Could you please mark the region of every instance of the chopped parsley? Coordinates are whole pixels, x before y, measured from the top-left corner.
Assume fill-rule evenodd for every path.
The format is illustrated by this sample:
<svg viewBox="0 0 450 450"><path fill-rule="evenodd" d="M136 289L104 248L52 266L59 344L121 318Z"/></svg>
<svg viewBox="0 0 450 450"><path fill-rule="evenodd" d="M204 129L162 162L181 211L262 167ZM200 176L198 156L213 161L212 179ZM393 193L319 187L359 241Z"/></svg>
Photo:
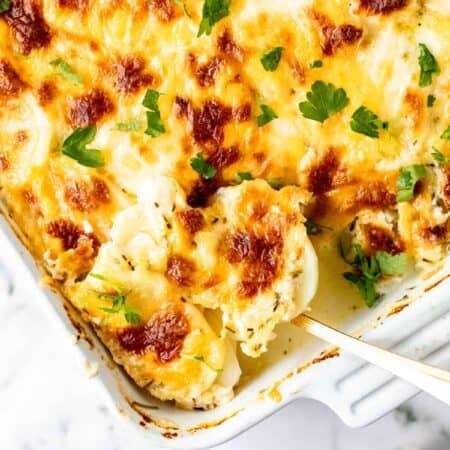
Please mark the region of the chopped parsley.
<svg viewBox="0 0 450 450"><path fill-rule="evenodd" d="M428 94L427 101L427 107L432 108L436 100L436 97L434 95L430 94L429 96Z"/></svg>
<svg viewBox="0 0 450 450"><path fill-rule="evenodd" d="M223 369L219 369L215 368L205 360L204 356L202 355L191 354L183 353L182 356L186 358L191 360L200 362L204 364L210 369L215 372L219 374L219 373L223 372Z"/></svg>
<svg viewBox="0 0 450 450"><path fill-rule="evenodd" d="M177 4L183 9L185 14L190 18L191 16L188 10L185 2L181 0L172 0Z"/></svg>
<svg viewBox="0 0 450 450"><path fill-rule="evenodd" d="M253 180L253 177L251 173L249 172L238 172L235 177L235 181L237 184L241 184L242 182L247 181Z"/></svg>
<svg viewBox="0 0 450 450"><path fill-rule="evenodd" d="M267 105L265 104L259 104L262 113L256 117L258 127L262 127L269 123L270 122L278 118L278 116L274 111L274 110Z"/></svg>
<svg viewBox="0 0 450 450"><path fill-rule="evenodd" d="M397 180L397 200L399 203L408 201L414 198L414 190L416 185L419 180L423 179L426 175L426 171L425 166L421 165L413 165L401 169L399 176Z"/></svg>
<svg viewBox="0 0 450 450"><path fill-rule="evenodd" d="M278 67L282 56L282 54L285 49L282 47L275 47L268 50L263 53L260 58L260 61L265 70L271 72L275 71Z"/></svg>
<svg viewBox="0 0 450 450"><path fill-rule="evenodd" d="M275 190L280 190L283 186L284 188L285 184L281 178L273 178L265 180L267 181L267 182L270 186L272 188Z"/></svg>
<svg viewBox="0 0 450 450"><path fill-rule="evenodd" d="M96 279L102 281L106 285L114 290L116 294L102 293L98 293L98 298L111 301L112 303L111 308L100 308L101 310L110 314L114 314L123 313L125 320L129 323L133 325L138 325L142 320L140 313L135 309L131 307L126 304L126 296L122 290L114 283L110 281L102 275L93 273L90 273L89 276Z"/></svg>
<svg viewBox="0 0 450 450"><path fill-rule="evenodd" d="M446 140L450 140L450 125L449 125L446 130L445 130L441 136L441 139Z"/></svg>
<svg viewBox="0 0 450 450"><path fill-rule="evenodd" d="M309 64L309 68L313 69L315 68L319 68L323 67L323 61L321 60L316 60Z"/></svg>
<svg viewBox="0 0 450 450"><path fill-rule="evenodd" d="M450 164L450 157L446 156L440 151L437 148L433 147L433 151L432 151L431 155L434 161L440 165Z"/></svg>
<svg viewBox="0 0 450 450"><path fill-rule="evenodd" d="M421 43L419 45L420 52L419 57L420 73L419 86L424 87L428 86L432 84L432 74L440 74L440 68L434 56L425 44Z"/></svg>
<svg viewBox="0 0 450 450"><path fill-rule="evenodd" d="M307 218L304 224L307 232L308 236L315 236L320 234L325 230L330 230L332 229L326 226L322 225L321 225L308 218Z"/></svg>
<svg viewBox="0 0 450 450"><path fill-rule="evenodd" d="M10 0L0 0L0 13L3 13L9 11L12 7L12 1Z"/></svg>
<svg viewBox="0 0 450 450"><path fill-rule="evenodd" d="M352 249L355 255L354 259L350 263L354 268L355 272L344 272L343 277L357 287L368 307L373 307L380 295L376 292L376 284L383 275L394 276L399 276L403 275L406 269L408 261L408 257L404 252L396 255L392 255L386 252L379 251L373 256L367 257L364 253L360 244L353 244Z"/></svg>
<svg viewBox="0 0 450 450"><path fill-rule="evenodd" d="M146 112L147 120L147 128L144 133L154 138L155 138L165 133L165 128L161 120L160 112L158 104L158 100L161 95L160 93L154 90L149 89L146 93L144 99L142 103L149 111Z"/></svg>
<svg viewBox="0 0 450 450"><path fill-rule="evenodd" d="M361 134L374 138L379 138L379 129L386 129L388 125L387 123L380 120L376 114L369 110L364 106L362 106L356 110L352 116L350 124L351 129L355 132Z"/></svg>
<svg viewBox="0 0 450 450"><path fill-rule="evenodd" d="M229 8L232 0L205 0L203 5L202 14L202 18L198 32L197 37L204 35L202 34L210 35L212 31L213 26L218 22L225 17L229 15Z"/></svg>
<svg viewBox="0 0 450 450"><path fill-rule="evenodd" d="M117 123L116 126L112 129L115 131L127 132L132 131L138 131L140 130L142 126L141 122L137 119L135 118L131 118L133 119L130 119L126 122Z"/></svg>
<svg viewBox="0 0 450 450"><path fill-rule="evenodd" d="M75 84L80 85L82 84L82 79L80 75L76 73L68 63L60 58L58 58L48 63L53 67L58 70L58 75L59 75Z"/></svg>
<svg viewBox="0 0 450 450"><path fill-rule="evenodd" d="M86 127L78 128L68 137L67 137L63 143L61 151L65 155L75 160L80 164L89 167L97 168L104 166L104 160L100 150L94 149L88 149L87 145L91 143L94 139L97 131L95 127L91 127Z"/></svg>
<svg viewBox="0 0 450 450"><path fill-rule="evenodd" d="M305 118L317 121L322 123L330 117L343 109L349 104L349 99L344 89L338 88L332 84L321 81L317 81L312 85L312 89L307 94L307 101L301 102L299 105L299 109Z"/></svg>
<svg viewBox="0 0 450 450"><path fill-rule="evenodd" d="M194 170L198 173L204 178L208 180L214 178L217 172L216 168L208 163L204 158L203 153L199 152L195 157L191 159L190 164L193 170Z"/></svg>

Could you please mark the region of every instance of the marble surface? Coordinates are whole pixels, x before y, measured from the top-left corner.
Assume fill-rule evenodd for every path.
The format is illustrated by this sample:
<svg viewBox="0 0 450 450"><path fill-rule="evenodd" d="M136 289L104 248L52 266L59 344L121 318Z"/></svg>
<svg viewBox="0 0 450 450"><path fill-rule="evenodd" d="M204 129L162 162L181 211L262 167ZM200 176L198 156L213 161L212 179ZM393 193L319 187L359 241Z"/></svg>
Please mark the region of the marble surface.
<svg viewBox="0 0 450 450"><path fill-rule="evenodd" d="M87 377L85 368L75 356L75 351L61 336L60 332L44 313L38 302L43 301L33 294L37 288L30 286L13 276L4 276L8 260L3 253L0 257L0 376L0 450L141 450L150 448L148 443L141 437L133 434L130 428L107 409L92 380ZM450 450L450 408L427 396L420 395L376 423L364 429L354 430L348 428L325 406L309 400L298 401L243 435L216 449L221 450L253 449L268 450L282 445L283 450ZM13 268L9 267L8 273L14 273Z"/></svg>

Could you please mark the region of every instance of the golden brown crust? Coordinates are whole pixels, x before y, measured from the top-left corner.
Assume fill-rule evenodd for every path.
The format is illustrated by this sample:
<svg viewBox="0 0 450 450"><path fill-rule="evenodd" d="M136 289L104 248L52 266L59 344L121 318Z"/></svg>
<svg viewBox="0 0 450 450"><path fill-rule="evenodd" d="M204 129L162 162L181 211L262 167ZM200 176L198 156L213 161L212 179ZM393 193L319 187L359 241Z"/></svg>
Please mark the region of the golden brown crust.
<svg viewBox="0 0 450 450"><path fill-rule="evenodd" d="M86 94L72 99L68 114L68 118L70 123L73 128L89 126L94 126L104 117L114 111L114 104L106 93L99 88L95 88Z"/></svg>
<svg viewBox="0 0 450 450"><path fill-rule="evenodd" d="M263 236L258 235L251 232L243 231L238 231L227 237L225 243L226 258L232 264L239 264L242 269L241 281L239 282L238 289L239 294L246 298L251 298L269 288L276 278L281 268L282 264L280 257L283 246L283 237L279 230L272 228Z"/></svg>
<svg viewBox="0 0 450 450"><path fill-rule="evenodd" d="M195 209L185 209L177 212L177 217L181 223L184 228L189 234L194 235L199 231L205 226L205 220L203 214L201 210Z"/></svg>
<svg viewBox="0 0 450 450"><path fill-rule="evenodd" d="M146 69L145 59L139 56L125 55L116 59L112 65L111 71L116 89L120 92L128 94L138 92L141 88L149 86L154 83L154 78Z"/></svg>
<svg viewBox="0 0 450 450"><path fill-rule="evenodd" d="M187 287L191 285L193 281L193 277L195 270L195 266L193 262L182 256L178 255L173 255L168 258L167 264L166 275L169 280L179 286L183 287Z"/></svg>
<svg viewBox="0 0 450 450"><path fill-rule="evenodd" d="M46 80L39 86L37 94L40 105L44 106L44 107L53 102L57 95L58 91L56 84L50 80Z"/></svg>
<svg viewBox="0 0 450 450"><path fill-rule="evenodd" d="M51 222L47 225L47 233L53 237L61 240L62 246L64 251L76 249L80 246L82 246L89 242L89 246L93 249L95 254L97 253L100 243L97 237L92 233L86 233L77 225L68 219L58 219Z"/></svg>
<svg viewBox="0 0 450 450"><path fill-rule="evenodd" d="M141 355L150 350L154 353L159 363L166 364L179 357L184 340L190 330L189 322L185 316L181 311L175 310L173 311L164 311L154 314L148 322L144 325L129 327L119 331L117 334L120 344L125 351L134 353Z"/></svg>
<svg viewBox="0 0 450 450"><path fill-rule="evenodd" d="M344 46L354 44L360 40L363 34L363 30L351 24L334 25L327 17L321 14L316 14L315 16L320 26L321 36L321 46L324 55L331 56L335 54L337 50L338 50Z"/></svg>
<svg viewBox="0 0 450 450"><path fill-rule="evenodd" d="M65 184L64 193L64 197L66 201L73 208L83 212L89 212L97 209L101 206L108 203L110 200L110 194L108 186L105 181L96 177L92 177L89 183L82 181L70 181Z"/></svg>
<svg viewBox="0 0 450 450"><path fill-rule="evenodd" d="M409 0L360 0L360 5L362 9L364 9L370 13L387 15L395 11L403 9L407 4Z"/></svg>
<svg viewBox="0 0 450 450"><path fill-rule="evenodd" d="M23 54L29 54L34 49L44 48L49 45L52 38L52 34L49 26L44 19L42 11L42 4L40 0L12 0L12 8L2 15L12 31L19 46L20 50Z"/></svg>
<svg viewBox="0 0 450 450"><path fill-rule="evenodd" d="M386 252L393 255L399 254L405 250L404 245L397 237L395 237L391 231L384 227L378 226L371 224L363 224L363 232L368 244L367 248L368 254L372 255L380 251Z"/></svg>
<svg viewBox="0 0 450 450"><path fill-rule="evenodd" d="M0 59L0 97L13 97L17 95L24 87L24 83L20 78L18 74L12 66L8 61L4 59Z"/></svg>

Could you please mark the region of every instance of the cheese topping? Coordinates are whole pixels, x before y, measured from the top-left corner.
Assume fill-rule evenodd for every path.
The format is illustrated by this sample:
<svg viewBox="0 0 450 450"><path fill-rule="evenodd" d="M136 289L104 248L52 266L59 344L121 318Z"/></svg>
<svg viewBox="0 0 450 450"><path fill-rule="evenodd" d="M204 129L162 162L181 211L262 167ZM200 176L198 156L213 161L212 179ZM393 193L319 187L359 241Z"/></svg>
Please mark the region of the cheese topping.
<svg viewBox="0 0 450 450"><path fill-rule="evenodd" d="M95 327L113 355L139 385L161 399L174 400L183 407L212 407L229 400L241 373L235 347L251 358L261 355L275 335L277 324L287 322L306 309L317 288L318 271L315 253L307 234L314 235L315 246L335 235L349 269L340 283L353 283L369 306L380 300L379 280L401 278L405 264L415 263L419 269L442 259L447 253L450 188L449 144L450 134L450 13L447 1L389 0L318 1L132 0L110 2L99 0L13 0L3 2L0 20L0 196L36 260L45 267L65 295Z"/></svg>

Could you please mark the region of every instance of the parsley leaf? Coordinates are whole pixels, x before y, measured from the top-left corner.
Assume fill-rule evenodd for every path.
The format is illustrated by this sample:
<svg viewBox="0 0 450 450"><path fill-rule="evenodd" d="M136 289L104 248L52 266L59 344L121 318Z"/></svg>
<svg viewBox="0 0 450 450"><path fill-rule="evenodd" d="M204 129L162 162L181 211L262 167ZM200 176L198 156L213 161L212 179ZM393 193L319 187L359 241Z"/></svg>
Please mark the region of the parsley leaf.
<svg viewBox="0 0 450 450"><path fill-rule="evenodd" d="M313 120L318 121L322 123L331 116L345 108L350 102L344 89L340 88L336 88L333 84L320 81L316 81L312 86L312 90L307 93L307 101L302 102L299 104L299 108L304 117Z"/></svg>
<svg viewBox="0 0 450 450"><path fill-rule="evenodd" d="M207 163L204 158L203 153L199 152L195 157L191 159L190 164L192 168L206 179L212 179L216 175L217 171L215 167Z"/></svg>
<svg viewBox="0 0 450 450"><path fill-rule="evenodd" d="M210 35L212 31L213 26L218 22L225 17L229 15L229 8L232 0L205 0L203 5L202 16L202 21L201 21L197 36L198 37L202 36L203 34Z"/></svg>
<svg viewBox="0 0 450 450"><path fill-rule="evenodd" d="M399 276L403 275L406 269L408 262L408 258L406 253L402 253L394 255L392 255L386 252L378 251L375 256L379 266L380 270L383 275Z"/></svg>
<svg viewBox="0 0 450 450"><path fill-rule="evenodd" d="M440 68L434 56L425 44L421 43L419 45L420 50L419 61L420 69L420 73L419 86L424 87L428 86L432 84L432 77L433 73L438 74L440 73Z"/></svg>
<svg viewBox="0 0 450 450"><path fill-rule="evenodd" d="M353 244L352 249L355 255L354 259L350 264L354 267L356 272L344 272L343 277L357 287L366 303L368 307L372 307L376 302L379 296L376 290L376 284L383 275L394 276L402 276L406 270L408 259L407 255L403 253L392 255L386 252L379 251L374 255L368 258L364 253L360 244Z"/></svg>
<svg viewBox="0 0 450 450"><path fill-rule="evenodd" d="M208 368L217 373L220 373L224 370L215 368L208 363L205 359L203 355L200 355L183 353L182 356L188 359L192 359L191 360L200 362L206 365Z"/></svg>
<svg viewBox="0 0 450 450"><path fill-rule="evenodd" d="M400 174L397 180L397 187L398 191L397 196L397 202L405 202L413 199L414 195L414 190L416 185L419 180L423 179L426 175L426 171L425 166L421 165L413 165L401 169Z"/></svg>
<svg viewBox="0 0 450 450"><path fill-rule="evenodd" d="M75 160L80 164L89 167L97 168L104 166L104 160L100 151L96 149L89 149L85 147L94 140L97 131L95 127L91 127L87 127L77 128L70 136L65 139L62 146L62 153L67 156Z"/></svg>
<svg viewBox="0 0 450 450"><path fill-rule="evenodd" d="M72 68L67 62L60 58L58 58L48 63L53 67L58 70L58 74L67 80L71 81L75 84L80 85L82 84L82 79L80 75L74 72Z"/></svg>
<svg viewBox="0 0 450 450"><path fill-rule="evenodd" d="M155 111L146 111L147 121L147 128L144 133L154 138L158 137L166 132L165 128L161 120L160 113Z"/></svg>
<svg viewBox="0 0 450 450"><path fill-rule="evenodd" d="M110 281L102 275L94 273L90 273L89 276L96 279L102 281L106 285L114 290L116 294L99 293L97 298L102 299L109 300L113 303L110 308L99 308L103 311L112 314L123 313L126 321L133 325L138 325L142 319L140 313L135 309L127 305L126 304L126 296L120 288L114 283Z"/></svg>
<svg viewBox="0 0 450 450"><path fill-rule="evenodd" d="M142 101L143 106L150 110L146 112L147 120L147 128L144 133L151 136L151 137L155 138L165 133L166 131L161 119L158 103L159 98L161 95L160 93L154 90L149 89L146 93L143 102Z"/></svg>
<svg viewBox="0 0 450 450"><path fill-rule="evenodd" d="M270 187L275 190L279 190L283 187L286 186L281 178L272 178L266 180Z"/></svg>
<svg viewBox="0 0 450 450"><path fill-rule="evenodd" d="M319 68L323 67L323 63L322 60L317 60L313 61L313 62L309 64L309 68L313 69L315 68Z"/></svg>
<svg viewBox="0 0 450 450"><path fill-rule="evenodd" d="M159 109L158 102L161 95L158 91L153 90L149 89L150 90L147 90L144 98L142 102L143 106L153 111L159 111Z"/></svg>
<svg viewBox="0 0 450 450"><path fill-rule="evenodd" d="M253 180L253 177L251 173L249 172L240 172L236 174L235 179L235 180L237 184L241 184L242 182L247 181Z"/></svg>
<svg viewBox="0 0 450 450"><path fill-rule="evenodd" d="M352 116L350 124L351 129L355 132L361 134L374 138L379 138L379 129L383 129L387 128L387 123L380 120L376 114L369 110L364 106L362 106L356 110Z"/></svg>
<svg viewBox="0 0 450 450"><path fill-rule="evenodd" d="M363 275L359 275L352 272L346 272L342 275L346 280L356 285L362 296L366 304L369 308L373 307L377 300L380 295L376 292L375 283L373 279L367 278Z"/></svg>
<svg viewBox="0 0 450 450"><path fill-rule="evenodd" d="M282 54L285 49L282 47L275 47L268 50L263 53L260 58L260 61L265 70L271 72L275 71L278 67L282 56Z"/></svg>
<svg viewBox="0 0 450 450"><path fill-rule="evenodd" d="M445 130L441 136L441 139L446 140L450 140L450 126L447 126L449 127Z"/></svg>
<svg viewBox="0 0 450 450"><path fill-rule="evenodd" d="M179 6L183 8L185 14L190 18L191 16L188 10L185 2L181 0L174 0L175 3L179 5Z"/></svg>
<svg viewBox="0 0 450 450"><path fill-rule="evenodd" d="M257 123L258 127L261 127L278 118L278 116L268 105L264 104L259 104L260 108L262 112L262 114L258 116L257 117Z"/></svg>
<svg viewBox="0 0 450 450"><path fill-rule="evenodd" d="M10 10L12 7L12 1L10 0L0 0L0 13L6 12Z"/></svg>
<svg viewBox="0 0 450 450"><path fill-rule="evenodd" d="M308 236L313 236L321 234L324 230L331 230L331 228L323 225L321 225L308 218L307 218L304 224L307 232Z"/></svg>
<svg viewBox="0 0 450 450"><path fill-rule="evenodd" d="M437 148L433 147L433 151L431 154L431 155L435 162L439 164L440 165L442 165L450 163L450 157L446 156L440 151Z"/></svg>
<svg viewBox="0 0 450 450"><path fill-rule="evenodd" d="M430 94L429 94L427 98L427 107L432 108L436 100L436 97L434 95Z"/></svg>
<svg viewBox="0 0 450 450"><path fill-rule="evenodd" d="M142 319L140 313L135 309L126 305L125 304L123 310L124 316L127 322L133 325L137 325L141 323Z"/></svg>
<svg viewBox="0 0 450 450"><path fill-rule="evenodd" d="M131 119L130 119L126 122L117 123L113 130L116 131L128 132L129 131L136 131L140 130L142 125L138 119L134 118L133 118Z"/></svg>

